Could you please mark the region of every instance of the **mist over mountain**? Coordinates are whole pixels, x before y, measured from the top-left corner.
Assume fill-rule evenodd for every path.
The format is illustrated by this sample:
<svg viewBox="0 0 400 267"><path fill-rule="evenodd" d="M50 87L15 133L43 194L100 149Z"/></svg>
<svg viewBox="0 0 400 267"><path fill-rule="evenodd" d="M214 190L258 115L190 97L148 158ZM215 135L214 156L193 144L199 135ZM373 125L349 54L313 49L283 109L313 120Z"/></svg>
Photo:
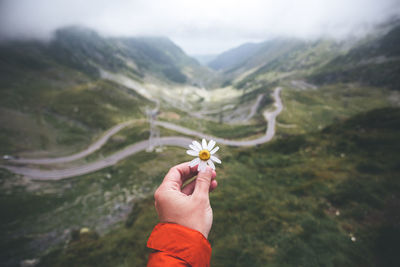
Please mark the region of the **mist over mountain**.
<svg viewBox="0 0 400 267"><path fill-rule="evenodd" d="M194 55L190 55L194 58L200 63L203 65L206 65L212 61L217 57L217 54L192 54Z"/></svg>
<svg viewBox="0 0 400 267"><path fill-rule="evenodd" d="M321 39L313 41L291 38L277 38L259 43L248 43L227 51L221 54L208 64L209 67L222 73L225 78L225 83L234 83L238 88L242 88L246 82L256 80L265 74L273 72L277 73L275 80L292 75L297 76L301 75L313 82L319 83L350 82L360 82L367 85L388 86L398 91L399 86L397 82L399 61L397 48L400 44L399 33L400 24L397 19L388 24L383 25L368 36L361 39L355 38L339 41L331 39Z"/></svg>
<svg viewBox="0 0 400 267"><path fill-rule="evenodd" d="M112 38L104 38L91 29L75 26L60 29L56 31L53 39L49 42L33 41L27 42L21 41L3 42L1 45L4 61L8 62L13 60L9 53L24 53L24 50L34 50L41 55L34 55L30 56L32 61L36 61L36 64L41 64L45 67L44 58L83 72L89 75L99 76L102 69L114 72L123 72L128 74L138 81L154 76L155 78L176 83L192 83L196 84L203 76L208 75L208 70L200 65L195 59L189 57L177 46L167 38L163 37L134 37Z"/></svg>
<svg viewBox="0 0 400 267"><path fill-rule="evenodd" d="M231 49L217 56L215 59L208 63L208 66L216 70L228 69L233 67L237 67L237 65L241 64L254 54L258 52L258 51L262 46L262 44L247 43L235 48Z"/></svg>
<svg viewBox="0 0 400 267"><path fill-rule="evenodd" d="M340 82L358 82L369 85L378 86L384 86L396 90L400 90L400 78L398 74L400 73L400 25L398 24L382 37L371 40L353 48L345 54L335 58L310 77L309 80L320 84Z"/></svg>
<svg viewBox="0 0 400 267"><path fill-rule="evenodd" d="M257 38L240 38L217 47L244 41L218 55L215 51L192 57L168 34L141 35L129 34L123 26L120 34L104 34L109 28L97 21L96 27L79 26L57 27L48 39L4 38L0 44L0 188L0 228L4 234L0 242L0 266L145 266L149 255L145 243L158 218L154 210L153 193L171 166L190 160L185 153L186 140L202 137L218 140L222 164L217 166L219 186L210 196L214 212L214 225L208 240L213 248L212 263L219 266L399 266L397 245L400 241L400 228L397 220L400 200L399 168L400 82L400 25L397 19L382 22L381 17L374 20L367 33L347 38L283 36L269 37L256 33ZM163 14L169 9L164 2L159 4ZM224 29L227 25L217 23L214 30ZM42 30L48 33L60 21ZM8 1L6 6L9 11L15 6ZM145 10L150 3L139 1ZM55 1L38 1L53 6ZM14 28L16 34L26 22ZM9 14L3 21L12 21Z"/></svg>
<svg viewBox="0 0 400 267"><path fill-rule="evenodd" d="M118 0L112 3L104 0L89 0L84 2L76 0L62 0L58 1L42 0L33 1L25 0L3 0L0 4L0 39L50 39L55 30L71 25L80 25L93 29L103 35L116 37L145 35L156 36L167 36L190 54L217 54L247 42L260 42L273 37L287 37L311 40L322 38L342 40L352 36L363 37L381 23L400 15L400 5L398 0L357 0L351 1L341 0L320 2L311 0L296 1L292 0L271 1L253 0L237 0L233 6L230 1L222 0L216 2L211 0L193 1L172 0L167 2L160 0L142 1Z"/></svg>

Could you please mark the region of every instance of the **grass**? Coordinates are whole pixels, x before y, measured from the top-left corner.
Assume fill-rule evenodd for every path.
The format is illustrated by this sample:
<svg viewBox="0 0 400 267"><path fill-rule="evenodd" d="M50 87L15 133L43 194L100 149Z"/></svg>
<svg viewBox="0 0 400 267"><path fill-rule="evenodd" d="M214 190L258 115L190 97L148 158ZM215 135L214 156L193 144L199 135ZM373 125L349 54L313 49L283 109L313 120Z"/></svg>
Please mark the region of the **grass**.
<svg viewBox="0 0 400 267"><path fill-rule="evenodd" d="M82 227L86 227L103 234L124 223L130 207L138 205L151 194L170 166L189 159L181 149L170 147L160 153L140 153L132 156L114 166L86 175L56 182L29 182L4 170L0 170L1 191L0 198L0 211L3 215L0 221L0 228L4 234L0 246L2 250L0 257L1 262L35 257L39 251L54 245Z"/></svg>
<svg viewBox="0 0 400 267"><path fill-rule="evenodd" d="M382 85L396 89L398 63L387 62L378 66L366 65L343 72L330 65L320 68L342 48L331 42L317 42L301 45L269 61L259 70L232 84L236 89L222 90L215 94L208 104L204 97L192 104L197 108L216 110L228 104L235 104L234 109L240 109L253 102L259 93L267 94L260 110L271 104L270 93L275 86L283 86L282 97L285 108L277 119L277 137L270 143L253 148L236 148L221 146L222 165L218 167L219 188L210 196L214 212L214 226L209 237L213 248L212 266L398 266L400 231L398 220L400 197L399 169L400 133L400 110L392 108L378 109L389 105L387 100L388 90L372 87ZM152 197L153 192L171 166L190 159L181 148L166 147L161 153L138 153L111 167L87 175L59 181L32 181L0 169L0 262L4 265L19 265L19 260L41 257L41 266L145 266L149 251L144 245L157 220ZM0 117L0 154L13 154L34 150L36 156L46 155L55 156L70 154L85 148L108 129L121 121L144 118L144 108L153 104L125 87L98 78L96 70L76 48L68 40L65 44L78 54L72 59L67 53L47 54L44 46L30 46L12 49L13 54L0 53ZM166 107L163 119L209 134L231 139L238 139L265 133L265 120L258 113L247 125L229 125L197 119L173 107ZM105 146L83 161L91 161L119 150L128 145L148 138L148 124L139 122L115 134ZM159 54L147 70L151 73L180 82L184 81L180 65L166 66L171 59ZM361 83L324 85L316 90L299 91L283 79L303 79L307 77L321 83L357 81ZM120 67L120 60L108 59L100 48L101 42L93 39L95 49L100 49L103 60L97 63L109 69L119 70L134 79L143 78L143 74ZM81 227L90 227L91 235L79 235ZM173 131L160 128L161 136L176 135ZM183 73L191 79L189 72L197 66L192 66ZM231 94L238 89L244 93ZM151 52L144 46L143 53ZM88 56L95 59L96 53ZM209 74L205 69L200 74Z"/></svg>
<svg viewBox="0 0 400 267"><path fill-rule="evenodd" d="M177 114L179 119L171 118L167 118L165 116L162 120L170 122L202 133L224 138L231 139L238 139L255 135L260 133L264 133L266 129L266 123L262 116L258 114L252 120L249 124L245 125L241 124L228 124L202 119L195 118L195 119L187 114L174 110L173 113Z"/></svg>
<svg viewBox="0 0 400 267"><path fill-rule="evenodd" d="M0 80L0 104L1 108L0 123L0 135L4 137L1 142L0 154L14 154L22 152L43 150L48 153L58 155L69 154L83 148L94 138L109 128L122 121L144 117L144 109L146 105L152 106L151 102L138 95L133 91L108 81L100 80L94 80L81 73L59 66L55 66L39 71L8 68L2 75L8 78ZM11 135L18 138L10 138Z"/></svg>
<svg viewBox="0 0 400 267"><path fill-rule="evenodd" d="M355 114L373 108L387 105L383 92L376 89L336 85L323 87L315 91L298 91L284 88L282 98L286 107L277 120L283 126L297 124L296 128L277 127L282 139L255 149L238 149L223 147L223 164L218 171L220 188L211 195L216 218L210 238L213 248L212 266L291 266L350 265L359 264L368 266L369 262L391 264L395 259L395 253L382 243L397 242L396 225L380 221L370 225L365 212L381 219L376 213L384 207L389 194L394 194L398 185L392 173L398 173L395 146L383 148L384 142L397 143L396 128L392 124L385 130L376 126L374 134L365 136L358 132L351 135L351 125L367 125L374 112L346 123L341 122ZM161 153L142 153L135 155L112 167L84 176L57 182L28 182L5 171L1 172L2 189L0 210L5 216L0 227L6 235L1 243L2 259L34 258L42 248L37 246L51 247L86 226L101 234L99 238L78 238L70 241L65 249L58 246L42 259L42 266L115 266L144 266L149 252L144 245L148 235L157 221L152 202L152 193L170 166L188 159L180 149L168 148ZM42 139L42 149L48 148L50 142L78 147L81 142L85 147L94 140L84 134L130 117L137 107L130 107L124 87L113 96L114 84L107 82L99 81L79 85L70 90L50 94L55 109L39 117L36 121L59 130L51 139L48 133ZM194 120L178 110L166 114L166 119L184 126L222 137L234 139L265 132L265 121L258 114L249 125L228 125L202 120ZM148 138L148 122L139 122L115 134L103 148L88 157L86 162L110 154L128 145ZM374 121L396 120L399 110L376 111L377 117ZM360 148L373 142L377 145L368 149L383 152L368 157L360 152ZM78 116L67 112L74 104L85 111ZM101 113L98 109L105 110L101 118L86 116L87 112ZM160 128L162 136L177 134L172 131ZM341 216L333 216L331 211L340 210ZM351 242L349 235L357 236L357 242ZM317 131L332 123L336 123L321 132ZM86 105L95 98L97 105ZM356 197L354 193L355 188L361 188ZM369 258L362 257L363 253L372 254ZM388 119L384 117L385 113L394 115ZM131 214L124 218L132 206ZM126 107L121 97L127 99ZM69 103L62 105L62 98ZM386 159L391 167L387 170ZM23 117L20 121L30 121Z"/></svg>
<svg viewBox="0 0 400 267"><path fill-rule="evenodd" d="M237 105L234 109L239 108L242 104L247 105L254 102L257 96L262 93L266 94L255 116L248 121L241 123L234 123L230 124L217 122L220 118L220 114L213 114L209 117L217 121L195 118L194 118L189 114L183 112L177 109L172 108L160 115L160 120L170 122L203 133L223 138L232 139L241 139L265 133L266 129L266 121L260 113L261 110L267 107L272 103L272 99L269 96L270 88L263 87L245 94L237 100L239 101ZM246 110L246 114L251 111ZM210 108L211 110L215 110L215 108Z"/></svg>
<svg viewBox="0 0 400 267"><path fill-rule="evenodd" d="M400 110L387 108L369 112L335 124L313 134L287 137L254 149L241 149L223 148L223 163L218 170L219 188L210 196L214 212L214 225L209 237L213 248L212 266L398 266L398 257L399 228L396 219L397 209L400 199L399 168L400 148L399 133ZM54 250L42 259L41 266L144 266L149 252L145 247L146 240L157 220L150 192L133 210L128 223L97 239L83 239L72 242L63 249ZM153 180L155 185L163 179L161 175ZM357 239L354 243L351 239L352 235Z"/></svg>
<svg viewBox="0 0 400 267"><path fill-rule="evenodd" d="M386 99L387 90L355 84L326 85L317 90L299 91L279 79L287 75L293 75L291 67L280 69L273 62L253 77L245 79L239 87L244 87L242 96L232 102L238 107L252 103L259 93L268 95L274 86L283 85L282 97L285 108L278 118L277 130L279 139L255 148L240 149L222 146L221 152L223 163L218 169L219 187L211 196L214 213L214 224L210 237L213 249L212 266L398 266L400 231L398 224L399 191L399 109L381 109L353 117L358 113L389 105ZM33 182L0 169L0 226L1 232L0 261L7 265L19 265L19 260L42 256L40 266L145 266L149 251L144 245L157 219L151 195L170 166L190 159L182 149L167 147L160 153L138 153L113 166L91 174L55 182ZM122 121L143 117L144 106L152 104L129 89L47 61L38 62L27 59L14 68L1 65L0 94L0 153L14 154L23 151L46 151L47 155L67 155L84 148L107 129ZM246 125L230 125L193 118L179 110L167 109L165 119L183 126L220 137L238 139L265 133L266 124L259 113ZM148 124L139 122L115 134L105 146L84 160L91 161L119 150L128 145L148 138ZM312 71L319 59L310 54L308 71ZM82 227L89 227L93 234L85 236L77 234ZM172 131L160 128L162 136L175 135ZM213 105L230 103L231 99L221 99ZM268 96L262 104L263 109L272 102ZM302 59L302 54L292 54L293 59ZM27 65L27 69L20 69L20 65ZM199 108L207 104L199 101Z"/></svg>
<svg viewBox="0 0 400 267"><path fill-rule="evenodd" d="M365 112L372 109L389 106L388 94L387 90L370 87L365 87L355 84L336 84L333 85L321 87L316 90L297 90L289 86L285 86L282 92L282 97L284 108L282 112L278 117L278 132L285 134L294 134L305 133L320 130L334 122L342 121L361 112Z"/></svg>

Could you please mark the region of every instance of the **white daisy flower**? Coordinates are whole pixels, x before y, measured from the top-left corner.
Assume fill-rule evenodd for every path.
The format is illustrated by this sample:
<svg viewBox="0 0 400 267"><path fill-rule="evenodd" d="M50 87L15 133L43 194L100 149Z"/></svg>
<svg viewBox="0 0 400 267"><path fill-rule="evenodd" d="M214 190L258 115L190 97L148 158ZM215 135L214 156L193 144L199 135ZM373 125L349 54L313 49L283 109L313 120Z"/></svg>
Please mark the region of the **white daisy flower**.
<svg viewBox="0 0 400 267"><path fill-rule="evenodd" d="M213 169L215 170L215 167L214 162L221 164L221 160L214 156L215 153L220 149L217 145L214 149L214 147L216 143L214 140L210 140L208 144L206 140L202 138L202 144L196 141L194 141L188 146L192 149L191 150L187 150L187 154L191 155L192 156L196 156L196 158L192 160L189 164L190 167L194 167L194 166L198 165L198 171L203 171L205 170L207 165L208 165Z"/></svg>

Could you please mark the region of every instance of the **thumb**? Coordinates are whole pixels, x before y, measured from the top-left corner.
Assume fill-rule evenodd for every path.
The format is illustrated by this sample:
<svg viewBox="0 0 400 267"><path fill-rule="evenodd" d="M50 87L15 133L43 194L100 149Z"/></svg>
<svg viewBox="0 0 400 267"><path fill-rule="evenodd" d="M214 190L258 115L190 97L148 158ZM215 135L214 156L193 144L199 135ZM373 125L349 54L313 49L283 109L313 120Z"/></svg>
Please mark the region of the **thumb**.
<svg viewBox="0 0 400 267"><path fill-rule="evenodd" d="M202 171L199 172L197 178L196 177L196 182L194 192L195 195L207 195L208 197L210 185L212 177L212 169L209 167L207 167L206 170Z"/></svg>

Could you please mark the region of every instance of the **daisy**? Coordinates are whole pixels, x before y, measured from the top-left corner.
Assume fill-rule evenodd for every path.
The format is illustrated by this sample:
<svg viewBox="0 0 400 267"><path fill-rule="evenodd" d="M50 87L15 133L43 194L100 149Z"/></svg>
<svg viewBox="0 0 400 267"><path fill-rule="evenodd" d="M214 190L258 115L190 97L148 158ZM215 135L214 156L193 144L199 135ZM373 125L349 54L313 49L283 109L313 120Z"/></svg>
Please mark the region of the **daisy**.
<svg viewBox="0 0 400 267"><path fill-rule="evenodd" d="M196 141L194 141L188 146L192 149L191 150L187 150L187 154L191 155L192 156L196 156L196 158L192 160L189 164L190 167L194 167L194 166L198 165L198 171L204 171L206 168L207 164L213 169L215 170L215 167L214 162L221 164L221 160L214 156L213 155L219 150L218 146L214 148L214 147L216 143L214 140L210 140L208 145L206 140L202 138L202 144Z"/></svg>

